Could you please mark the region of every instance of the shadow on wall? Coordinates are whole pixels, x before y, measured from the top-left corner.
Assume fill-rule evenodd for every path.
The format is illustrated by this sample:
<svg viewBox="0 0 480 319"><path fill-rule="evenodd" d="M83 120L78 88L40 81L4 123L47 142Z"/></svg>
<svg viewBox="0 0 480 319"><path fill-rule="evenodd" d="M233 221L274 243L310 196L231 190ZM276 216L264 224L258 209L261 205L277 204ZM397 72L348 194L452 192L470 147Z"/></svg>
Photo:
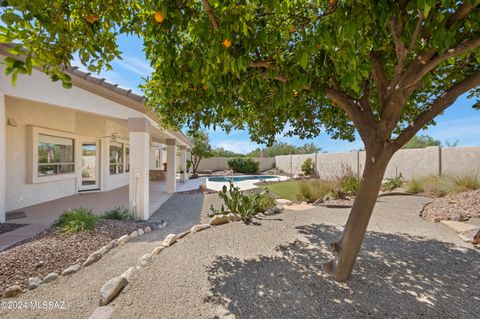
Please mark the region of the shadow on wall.
<svg viewBox="0 0 480 319"><path fill-rule="evenodd" d="M319 270L321 263L333 257L325 245L339 238L340 232L333 227L322 225L309 225L296 228L307 238L307 242L298 240L290 244L277 247L280 256L262 256L257 259L243 260L229 256L218 256L209 270L209 280L212 286L210 302L221 305L240 318L351 318L356 317L381 318L390 317L415 318L419 317L434 318L478 318L480 306L480 253L474 250L460 251L450 244L406 235L396 235L373 232L368 233L359 259L350 281L345 284L336 283Z"/></svg>

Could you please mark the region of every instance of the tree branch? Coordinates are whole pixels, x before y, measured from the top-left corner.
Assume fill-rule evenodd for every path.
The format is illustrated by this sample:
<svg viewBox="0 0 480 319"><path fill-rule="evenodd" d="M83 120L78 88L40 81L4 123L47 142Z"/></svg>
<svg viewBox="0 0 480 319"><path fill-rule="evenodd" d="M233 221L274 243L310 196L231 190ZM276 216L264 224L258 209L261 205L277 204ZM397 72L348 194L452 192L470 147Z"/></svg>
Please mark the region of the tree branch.
<svg viewBox="0 0 480 319"><path fill-rule="evenodd" d="M466 18L475 8L476 6L473 5L468 3L463 3L458 9L458 10L453 13L448 19L446 23L446 27L449 28L455 23Z"/></svg>
<svg viewBox="0 0 480 319"><path fill-rule="evenodd" d="M428 108L427 108L393 141L393 147L397 150L410 140L417 132L453 103L459 96L480 85L480 72L477 72L461 81L456 84L434 100Z"/></svg>
<svg viewBox="0 0 480 319"><path fill-rule="evenodd" d="M394 40L395 50L397 58L396 74L400 74L404 68L407 55L407 50L401 39L401 36L403 32L405 23L403 14L399 20L395 17L390 18L390 27L392 35Z"/></svg>
<svg viewBox="0 0 480 319"><path fill-rule="evenodd" d="M408 52L411 52L414 48L416 44L418 38L419 32L420 34L422 24L424 19L424 15L423 12L420 11L418 20L411 38L410 44L408 48Z"/></svg>
<svg viewBox="0 0 480 319"><path fill-rule="evenodd" d="M383 67L381 62L380 57L377 53L371 51L370 56L370 60L372 61L373 67L372 75L376 85L379 102L380 114L382 114L384 110L385 105L386 93L387 81Z"/></svg>
<svg viewBox="0 0 480 319"><path fill-rule="evenodd" d="M212 26L215 31L218 30L219 25L217 20L213 12L213 10L208 0L202 0L203 5L205 10L207 13L209 19Z"/></svg>

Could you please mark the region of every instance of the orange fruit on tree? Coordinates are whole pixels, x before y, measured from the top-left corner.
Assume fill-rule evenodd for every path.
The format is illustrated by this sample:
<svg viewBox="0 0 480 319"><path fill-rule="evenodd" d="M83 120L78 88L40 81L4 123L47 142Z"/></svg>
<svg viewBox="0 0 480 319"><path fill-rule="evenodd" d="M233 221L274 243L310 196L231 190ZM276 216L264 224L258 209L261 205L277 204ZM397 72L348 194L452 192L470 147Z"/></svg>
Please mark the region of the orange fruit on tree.
<svg viewBox="0 0 480 319"><path fill-rule="evenodd" d="M97 21L99 19L98 15L94 14L92 14L88 16L87 15L86 19L89 23L93 23Z"/></svg>
<svg viewBox="0 0 480 319"><path fill-rule="evenodd" d="M162 23L164 20L164 16L159 12L155 12L154 17L155 21L158 23Z"/></svg>
<svg viewBox="0 0 480 319"><path fill-rule="evenodd" d="M227 38L225 38L223 42L223 45L227 48L229 48L231 45L231 41Z"/></svg>
<svg viewBox="0 0 480 319"><path fill-rule="evenodd" d="M290 25L288 30L290 33L294 33L296 30L295 26L294 25Z"/></svg>

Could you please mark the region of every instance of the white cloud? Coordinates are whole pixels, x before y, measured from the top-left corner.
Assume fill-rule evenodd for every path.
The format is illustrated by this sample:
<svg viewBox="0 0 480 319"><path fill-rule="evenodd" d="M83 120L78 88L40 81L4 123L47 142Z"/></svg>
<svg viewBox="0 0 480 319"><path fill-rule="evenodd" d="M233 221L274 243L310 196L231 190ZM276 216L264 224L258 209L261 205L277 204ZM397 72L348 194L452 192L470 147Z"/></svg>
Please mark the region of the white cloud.
<svg viewBox="0 0 480 319"><path fill-rule="evenodd" d="M123 60L118 60L114 63L117 64L121 67L141 77L147 78L146 77L150 76L153 71L153 68L152 68L147 60L137 57L127 55L123 57Z"/></svg>
<svg viewBox="0 0 480 319"><path fill-rule="evenodd" d="M245 154L250 152L254 150L259 147L259 145L253 142L249 141L227 140L223 139L214 145L218 148L220 147L224 148L224 149L238 153L242 153Z"/></svg>

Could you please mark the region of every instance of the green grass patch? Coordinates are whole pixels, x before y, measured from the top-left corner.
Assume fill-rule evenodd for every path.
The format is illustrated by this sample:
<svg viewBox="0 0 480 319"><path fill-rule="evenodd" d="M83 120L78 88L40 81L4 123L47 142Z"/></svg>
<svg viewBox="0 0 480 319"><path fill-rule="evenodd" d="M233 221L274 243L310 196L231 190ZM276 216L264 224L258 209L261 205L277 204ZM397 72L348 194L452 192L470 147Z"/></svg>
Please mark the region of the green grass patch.
<svg viewBox="0 0 480 319"><path fill-rule="evenodd" d="M300 186L298 181L293 180L291 181L278 182L268 185L267 187L270 191L279 197L293 201L297 201L297 195L300 191Z"/></svg>
<svg viewBox="0 0 480 319"><path fill-rule="evenodd" d="M96 224L100 218L92 213L92 210L87 208L80 207L78 208L65 210L56 223L57 227L66 232L75 232L84 231L93 232Z"/></svg>

